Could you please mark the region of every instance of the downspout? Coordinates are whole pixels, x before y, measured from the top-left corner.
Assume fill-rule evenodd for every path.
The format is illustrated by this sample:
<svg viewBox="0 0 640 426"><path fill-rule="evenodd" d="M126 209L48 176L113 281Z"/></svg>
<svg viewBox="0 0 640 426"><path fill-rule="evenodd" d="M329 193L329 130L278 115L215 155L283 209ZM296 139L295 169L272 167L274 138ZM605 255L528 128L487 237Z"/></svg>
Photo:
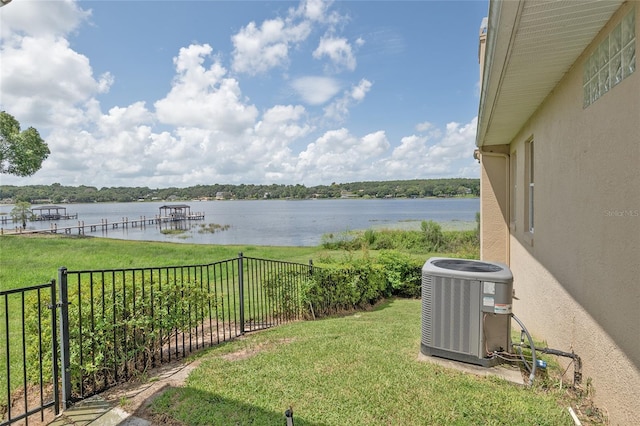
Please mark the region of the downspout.
<svg viewBox="0 0 640 426"><path fill-rule="evenodd" d="M511 207L510 194L511 190L510 175L510 158L509 154L483 151L479 148L476 152L476 157L479 161L483 156L499 158L503 158L505 161L505 174L506 192L505 196L506 202L506 224L507 231L505 240L506 260L506 264L510 267L510 229Z"/></svg>

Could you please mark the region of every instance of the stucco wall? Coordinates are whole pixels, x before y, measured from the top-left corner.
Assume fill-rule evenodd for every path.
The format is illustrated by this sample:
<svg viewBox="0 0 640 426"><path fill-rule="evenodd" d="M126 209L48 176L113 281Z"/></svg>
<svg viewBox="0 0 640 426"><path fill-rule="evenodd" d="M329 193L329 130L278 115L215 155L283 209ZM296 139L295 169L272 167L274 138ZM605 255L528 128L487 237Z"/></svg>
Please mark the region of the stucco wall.
<svg viewBox="0 0 640 426"><path fill-rule="evenodd" d="M481 258L485 260L500 262L508 264L509 260L508 245L509 238L508 217L508 173L508 157L504 154L508 152L508 147L491 147L494 151L481 154L481 192L482 196L480 202L481 217L480 236L482 242L481 247Z"/></svg>
<svg viewBox="0 0 640 426"><path fill-rule="evenodd" d="M582 105L582 74L584 60L630 8L628 3L614 17L511 143L511 151L517 154L517 189L514 202L518 206L510 241L510 266L513 272L516 297L514 311L537 337L547 340L549 346L564 350L575 350L583 359L585 381L591 377L597 402L609 412L613 424L640 424L640 277L640 69L585 109ZM525 197L525 142L532 137L535 145L535 231L532 239L528 237L524 215ZM636 4L636 40L640 34L640 4Z"/></svg>

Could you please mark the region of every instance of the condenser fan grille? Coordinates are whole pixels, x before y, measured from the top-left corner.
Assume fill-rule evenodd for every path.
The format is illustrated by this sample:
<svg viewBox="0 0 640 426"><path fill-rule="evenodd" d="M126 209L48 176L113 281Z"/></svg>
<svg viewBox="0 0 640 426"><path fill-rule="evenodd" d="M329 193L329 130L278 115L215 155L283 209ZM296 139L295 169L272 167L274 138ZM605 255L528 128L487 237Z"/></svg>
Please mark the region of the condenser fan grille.
<svg viewBox="0 0 640 426"><path fill-rule="evenodd" d="M503 268L495 264L469 260L459 259L442 259L431 262L433 265L444 269L468 272L497 272L502 270Z"/></svg>

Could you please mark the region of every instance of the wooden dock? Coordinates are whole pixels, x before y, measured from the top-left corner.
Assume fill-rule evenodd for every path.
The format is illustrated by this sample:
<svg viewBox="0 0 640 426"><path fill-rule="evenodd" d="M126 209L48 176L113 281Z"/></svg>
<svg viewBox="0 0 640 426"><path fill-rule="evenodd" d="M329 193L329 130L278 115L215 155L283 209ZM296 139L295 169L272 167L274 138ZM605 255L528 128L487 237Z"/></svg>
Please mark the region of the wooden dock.
<svg viewBox="0 0 640 426"><path fill-rule="evenodd" d="M77 225L69 226L60 226L56 223L52 223L49 229L26 230L16 226L14 229L8 229L0 228L0 235L31 234L45 234L50 233L55 234L59 233L84 235L88 232L95 232L99 231L106 232L111 229L143 228L149 225L161 226L166 223L181 221L204 220L205 216L202 211L197 213L190 213L177 218L174 216L156 216L149 218L142 216L138 219L123 218L119 221L110 222L106 219L101 219L101 222L97 224L85 224L84 221L78 221Z"/></svg>
<svg viewBox="0 0 640 426"><path fill-rule="evenodd" d="M33 220L40 221L49 220L47 221L60 220L78 219L78 213L72 214L68 214L65 207L54 205L46 205L44 206L36 207L31 209L32 214L34 218Z"/></svg>

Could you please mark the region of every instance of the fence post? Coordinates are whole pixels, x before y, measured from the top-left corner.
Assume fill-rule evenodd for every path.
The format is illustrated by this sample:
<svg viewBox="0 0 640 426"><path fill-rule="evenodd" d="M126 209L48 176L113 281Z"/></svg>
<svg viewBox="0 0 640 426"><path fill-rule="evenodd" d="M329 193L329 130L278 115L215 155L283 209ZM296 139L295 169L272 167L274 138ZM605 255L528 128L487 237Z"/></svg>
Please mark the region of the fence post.
<svg viewBox="0 0 640 426"><path fill-rule="evenodd" d="M241 334L245 334L245 323L244 300L244 293L243 270L243 254L241 251L238 255L238 272L239 294L239 304L240 326L240 330Z"/></svg>
<svg viewBox="0 0 640 426"><path fill-rule="evenodd" d="M62 403L63 409L69 408L71 404L71 387L70 354L69 324L68 305L68 291L67 268L61 267L58 271L59 293L59 298L60 336L61 371L62 393Z"/></svg>
<svg viewBox="0 0 640 426"><path fill-rule="evenodd" d="M52 356L53 378L54 407L55 415L60 414L60 399L58 383L59 374L58 353L57 321L56 318L57 313L56 290L56 280L52 278L50 290L51 304L51 330Z"/></svg>

